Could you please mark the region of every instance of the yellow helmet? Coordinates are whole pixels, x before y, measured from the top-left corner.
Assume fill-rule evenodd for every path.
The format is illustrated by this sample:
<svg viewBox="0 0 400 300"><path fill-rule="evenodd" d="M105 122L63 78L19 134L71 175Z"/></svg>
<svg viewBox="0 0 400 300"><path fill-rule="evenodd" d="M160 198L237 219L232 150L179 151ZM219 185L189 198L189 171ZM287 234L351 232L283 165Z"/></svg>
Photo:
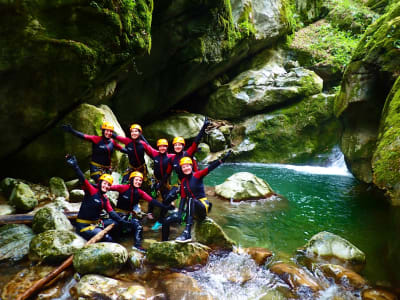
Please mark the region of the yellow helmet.
<svg viewBox="0 0 400 300"><path fill-rule="evenodd" d="M106 181L110 184L112 185L113 183L113 177L109 174L102 174L99 179L100 181L102 180Z"/></svg>
<svg viewBox="0 0 400 300"><path fill-rule="evenodd" d="M181 166L185 164L191 164L192 166L193 162L192 159L189 157L184 157L180 159L180 161L179 165Z"/></svg>
<svg viewBox="0 0 400 300"><path fill-rule="evenodd" d="M133 179L135 177L139 177L143 179L143 174L141 172L135 171L131 173L129 177L129 180Z"/></svg>
<svg viewBox="0 0 400 300"><path fill-rule="evenodd" d="M114 131L114 126L109 122L103 122L101 126L101 129L104 130L110 130Z"/></svg>
<svg viewBox="0 0 400 300"><path fill-rule="evenodd" d="M142 131L142 127L138 124L132 124L130 127L130 131L133 129L138 129L141 133Z"/></svg>
<svg viewBox="0 0 400 300"><path fill-rule="evenodd" d="M185 141L183 137L177 136L179 137L176 137L174 138L172 143L173 145L177 143L181 143L181 144L185 145Z"/></svg>
<svg viewBox="0 0 400 300"><path fill-rule="evenodd" d="M157 142L157 147L164 145L164 146L168 146L168 141L165 139L159 139Z"/></svg>

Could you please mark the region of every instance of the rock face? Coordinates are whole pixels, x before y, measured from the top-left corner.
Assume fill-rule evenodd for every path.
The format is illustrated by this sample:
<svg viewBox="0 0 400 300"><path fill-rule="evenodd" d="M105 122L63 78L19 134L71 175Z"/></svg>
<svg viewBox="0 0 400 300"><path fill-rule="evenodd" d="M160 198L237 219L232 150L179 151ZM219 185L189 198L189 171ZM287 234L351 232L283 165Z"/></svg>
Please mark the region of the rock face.
<svg viewBox="0 0 400 300"><path fill-rule="evenodd" d="M265 52L264 56L267 61L265 65L241 73L230 82L219 87L216 92L211 95L207 104L204 108L204 113L214 118L221 119L239 119L256 113L264 110L274 105L281 104L296 99L320 93L322 90L322 79L313 72L302 68L294 68L287 71L282 67L282 60L280 53L269 50Z"/></svg>
<svg viewBox="0 0 400 300"><path fill-rule="evenodd" d="M235 242L228 237L225 233L220 226L211 219L207 217L204 221L200 222L195 222L194 232L196 241L202 244L206 245L210 247L222 248L223 249L232 250Z"/></svg>
<svg viewBox="0 0 400 300"><path fill-rule="evenodd" d="M133 120L142 118L150 120L167 111L167 109L209 82L247 56L269 45L275 43L278 38L284 36L290 29L289 21L290 17L288 1L274 0L228 1L222 0L197 2L189 1L169 1L155 6L152 30L152 50L149 57L137 59L136 64L140 72L136 74L132 72L127 79L121 83L120 89L116 96L113 108L123 124L127 125ZM128 110L132 102L135 98L135 110Z"/></svg>
<svg viewBox="0 0 400 300"><path fill-rule="evenodd" d="M82 274L86 274L93 273L109 276L115 275L122 267L126 263L128 259L128 253L126 249L122 246L116 243L101 242L99 243L88 245L76 252L74 256L73 263L74 267L76 271Z"/></svg>
<svg viewBox="0 0 400 300"><path fill-rule="evenodd" d="M340 133L340 125L333 114L333 107L334 95L322 94L311 96L289 106L272 112L272 113L256 115L247 119L243 122L236 125L236 127L233 131L233 139L238 145L234 147L235 153L234 159L240 161L248 161L263 162L267 163L276 162L284 163L302 161L313 156L316 153L321 152L337 143Z"/></svg>
<svg viewBox="0 0 400 300"><path fill-rule="evenodd" d="M164 266L171 267L177 267L181 268L198 264L206 264L209 254L210 248L199 243L177 243L173 241L169 241L167 242L159 242L151 244L147 252L147 260L151 263Z"/></svg>
<svg viewBox="0 0 400 300"><path fill-rule="evenodd" d="M400 108L400 77L394 85L387 99L382 115L376 149L372 158L373 182L381 189L385 191L392 204L399 206L400 204L400 167L398 163L394 163L400 161L400 143L398 139L400 136L400 120L398 112Z"/></svg>
<svg viewBox="0 0 400 300"><path fill-rule="evenodd" d="M27 184L21 182L17 184L16 184L13 190L9 199L10 204L11 204L16 207L16 209L20 212L26 212L32 210L38 205L38 201L35 195L31 189Z"/></svg>
<svg viewBox="0 0 400 300"><path fill-rule="evenodd" d="M27 255L29 251L29 245L34 236L34 234L31 228L25 225L21 224L8 224L0 227L0 261L9 260L17 261L21 259Z"/></svg>
<svg viewBox="0 0 400 300"><path fill-rule="evenodd" d="M109 121L114 127L117 134L125 136L115 116L109 107L105 105L98 107L87 104L82 104L57 123L57 126L46 132L15 155L16 161L13 161L13 172L19 172L24 169L29 168L36 171L24 175L36 182L39 178L48 179L49 175L56 176L61 176L64 178L76 176L74 172L68 166L63 158L67 152L76 156L83 172L90 162L92 150L92 143L84 140L65 132L60 128L62 124L71 124L73 128L86 134L93 135L101 135L101 131L100 127L103 121ZM112 160L115 166L122 154L115 150Z"/></svg>
<svg viewBox="0 0 400 300"><path fill-rule="evenodd" d="M33 261L43 261L51 263L57 263L62 261L74 253L85 245L86 240L81 237L75 233L65 230L49 230L39 234L33 238L30 244L29 253L29 259Z"/></svg>
<svg viewBox="0 0 400 300"><path fill-rule="evenodd" d="M246 200L263 199L269 196L274 193L268 183L254 175L250 173L246 172L240 172L234 174L226 179L224 183L215 186L215 191L217 195L229 200L237 201Z"/></svg>
<svg viewBox="0 0 400 300"><path fill-rule="evenodd" d="M320 232L312 237L306 244L304 247L306 254L311 256L315 255L317 256L330 258L335 257L343 262L347 262L354 265L364 265L366 261L366 258L364 253L348 241L339 236L336 235L329 232Z"/></svg>
<svg viewBox="0 0 400 300"><path fill-rule="evenodd" d="M0 151L0 159L5 158L51 127L54 122L83 99L94 102L105 97L116 84L110 77L111 72L117 73L126 70L134 56L146 53L150 50L151 40L150 29L151 27L153 0L138 0L133 6L131 1L111 2L84 2L77 0L51 2L38 0L34 3L20 2L12 2L2 3L0 9L2 17L0 21L1 35L0 47L2 51L0 62L0 74L6 78L0 83L0 96L3 114L0 123L0 128L8 128L0 139L0 143L4 145Z"/></svg>
<svg viewBox="0 0 400 300"><path fill-rule="evenodd" d="M50 207L45 207L38 210L35 214L32 223L32 228L35 233L41 233L51 229L58 230L68 230L72 231L74 227L72 225L68 219L63 212L54 208Z"/></svg>
<svg viewBox="0 0 400 300"><path fill-rule="evenodd" d="M400 60L398 40L400 40L400 33L397 29L400 25L400 3L395 3L386 14L382 16L375 22L369 26L353 54L352 60L345 71L340 92L335 102L335 114L341 118L345 125L341 143L342 152L344 153L347 165L353 174L359 179L368 183L373 182L375 176L372 168L371 161L375 151L378 134L378 129L381 123L382 110L387 100L386 99L400 71Z"/></svg>

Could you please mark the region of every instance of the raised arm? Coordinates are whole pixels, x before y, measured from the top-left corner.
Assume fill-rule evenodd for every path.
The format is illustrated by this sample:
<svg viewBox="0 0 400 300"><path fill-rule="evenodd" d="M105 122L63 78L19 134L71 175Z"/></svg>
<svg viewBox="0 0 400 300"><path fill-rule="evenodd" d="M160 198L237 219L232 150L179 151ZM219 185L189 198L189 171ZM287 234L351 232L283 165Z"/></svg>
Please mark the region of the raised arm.
<svg viewBox="0 0 400 300"><path fill-rule="evenodd" d="M70 124L64 124L63 126L62 124L62 129L66 132L70 133L80 138L85 139L85 134L74 129L72 127Z"/></svg>
<svg viewBox="0 0 400 300"><path fill-rule="evenodd" d="M66 158L66 160L67 164L71 166L74 170L81 184L84 184L85 180L85 178L83 173L79 167L75 156L67 154L65 158Z"/></svg>
<svg viewBox="0 0 400 300"><path fill-rule="evenodd" d="M206 168L201 170L194 173L194 175L196 178L200 178L205 176L215 169L220 165L231 155L232 151L233 150L229 150L221 159L218 159L210 163Z"/></svg>

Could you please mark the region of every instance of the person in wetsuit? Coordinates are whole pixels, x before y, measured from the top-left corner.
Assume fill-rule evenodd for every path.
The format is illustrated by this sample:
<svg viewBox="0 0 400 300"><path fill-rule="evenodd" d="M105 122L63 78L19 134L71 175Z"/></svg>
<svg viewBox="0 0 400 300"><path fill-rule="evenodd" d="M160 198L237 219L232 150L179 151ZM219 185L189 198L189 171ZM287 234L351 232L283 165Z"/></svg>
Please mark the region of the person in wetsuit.
<svg viewBox="0 0 400 300"><path fill-rule="evenodd" d="M142 184L143 180L143 174L137 171L131 173L129 178L130 184L116 185L111 185L110 190L119 192L119 196L117 202L115 210L119 215L122 219L127 220L132 223L132 227L134 231L134 235L135 239L134 247L142 251L144 250L141 247L143 227L138 219L134 217L132 217L134 212L134 207L138 205L140 198L151 203L154 205L166 210L175 208L172 206L166 206L154 199L140 188Z"/></svg>
<svg viewBox="0 0 400 300"><path fill-rule="evenodd" d="M85 194L76 220L76 230L79 235L88 240L104 229L107 226L114 223L115 225L112 231L114 233L118 232L121 225L132 226L130 222L123 220L113 209L106 194L110 189L113 182L113 177L109 174L104 174L99 177L97 187L93 186L84 176L78 165L76 158L70 155L66 155L66 163L73 168L81 184ZM104 236L103 241L109 242L113 242L112 236L108 234ZM101 214L104 209L111 218L105 219L101 219Z"/></svg>
<svg viewBox="0 0 400 300"><path fill-rule="evenodd" d="M132 124L130 127L130 131L131 137L124 137L115 135L114 138L118 141L125 144L125 149L128 156L129 162L129 168L123 174L122 183L129 182L130 174L135 171L141 172L146 179L147 175L147 170L145 162L144 153L151 150L146 150L149 146L147 142L144 138L142 134L142 127L138 124Z"/></svg>
<svg viewBox="0 0 400 300"><path fill-rule="evenodd" d="M153 159L154 163L154 176L156 181L154 184L155 190L159 190L161 195L164 201L169 191L169 176L172 171L172 167L170 163L170 157L173 155L167 153L168 147L168 141L165 139L159 139L157 142L158 151L153 148L149 145L148 149L149 151L147 154ZM149 206L148 215L149 219L153 219L152 213L154 206L150 204Z"/></svg>
<svg viewBox="0 0 400 300"><path fill-rule="evenodd" d="M185 141L183 137L175 137L172 142L174 149L175 153L170 157L170 162L174 171L178 175L179 184L184 176L182 172L181 167L179 163L183 157L188 157L192 158L193 164L193 171L198 171L197 163L193 158L194 154L197 152L199 143L202 138L204 134L206 129L210 123L207 117L205 117L204 123L198 134L190 147L186 150L184 150L185 145Z"/></svg>
<svg viewBox="0 0 400 300"><path fill-rule="evenodd" d="M181 198L178 212L167 217L164 221L162 227L162 240L167 242L169 235L171 223L181 223L182 219L182 215L184 211L184 207L186 206L186 227L180 236L174 241L184 243L191 241L191 228L193 224L195 215L202 222L211 210L212 204L207 199L205 192L203 181L203 178L225 161L232 151L228 151L222 159L211 162L205 169L193 172L193 160L189 157L183 157L180 161L180 165L184 176L181 182L181 189L180 187Z"/></svg>
<svg viewBox="0 0 400 300"><path fill-rule="evenodd" d="M111 173L111 156L115 148L124 153L125 153L122 146L115 142L112 138L114 127L111 123L105 122L101 124L102 136L88 135L78 131L72 128L71 124L62 125L63 130L72 134L82 139L92 142L92 155L90 165L90 175L97 183L102 173Z"/></svg>

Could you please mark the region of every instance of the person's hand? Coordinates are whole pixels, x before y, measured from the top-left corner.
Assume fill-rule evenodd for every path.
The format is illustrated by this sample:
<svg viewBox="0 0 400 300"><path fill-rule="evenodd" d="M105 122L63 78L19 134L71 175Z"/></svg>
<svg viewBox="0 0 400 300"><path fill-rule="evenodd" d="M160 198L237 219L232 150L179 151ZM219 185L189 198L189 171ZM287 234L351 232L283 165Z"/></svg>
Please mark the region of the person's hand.
<svg viewBox="0 0 400 300"><path fill-rule="evenodd" d="M116 139L117 135L115 131L113 131L112 136L113 139Z"/></svg>
<svg viewBox="0 0 400 300"><path fill-rule="evenodd" d="M72 130L73 130L71 125L69 124L64 124L60 127L66 132L72 132Z"/></svg>
<svg viewBox="0 0 400 300"><path fill-rule="evenodd" d="M66 158L66 160L67 164L68 164L73 167L76 167L78 165L76 157L72 155L68 154L67 154L65 158Z"/></svg>
<svg viewBox="0 0 400 300"><path fill-rule="evenodd" d="M225 162L228 157L232 154L232 150L229 150L221 159L222 162Z"/></svg>

